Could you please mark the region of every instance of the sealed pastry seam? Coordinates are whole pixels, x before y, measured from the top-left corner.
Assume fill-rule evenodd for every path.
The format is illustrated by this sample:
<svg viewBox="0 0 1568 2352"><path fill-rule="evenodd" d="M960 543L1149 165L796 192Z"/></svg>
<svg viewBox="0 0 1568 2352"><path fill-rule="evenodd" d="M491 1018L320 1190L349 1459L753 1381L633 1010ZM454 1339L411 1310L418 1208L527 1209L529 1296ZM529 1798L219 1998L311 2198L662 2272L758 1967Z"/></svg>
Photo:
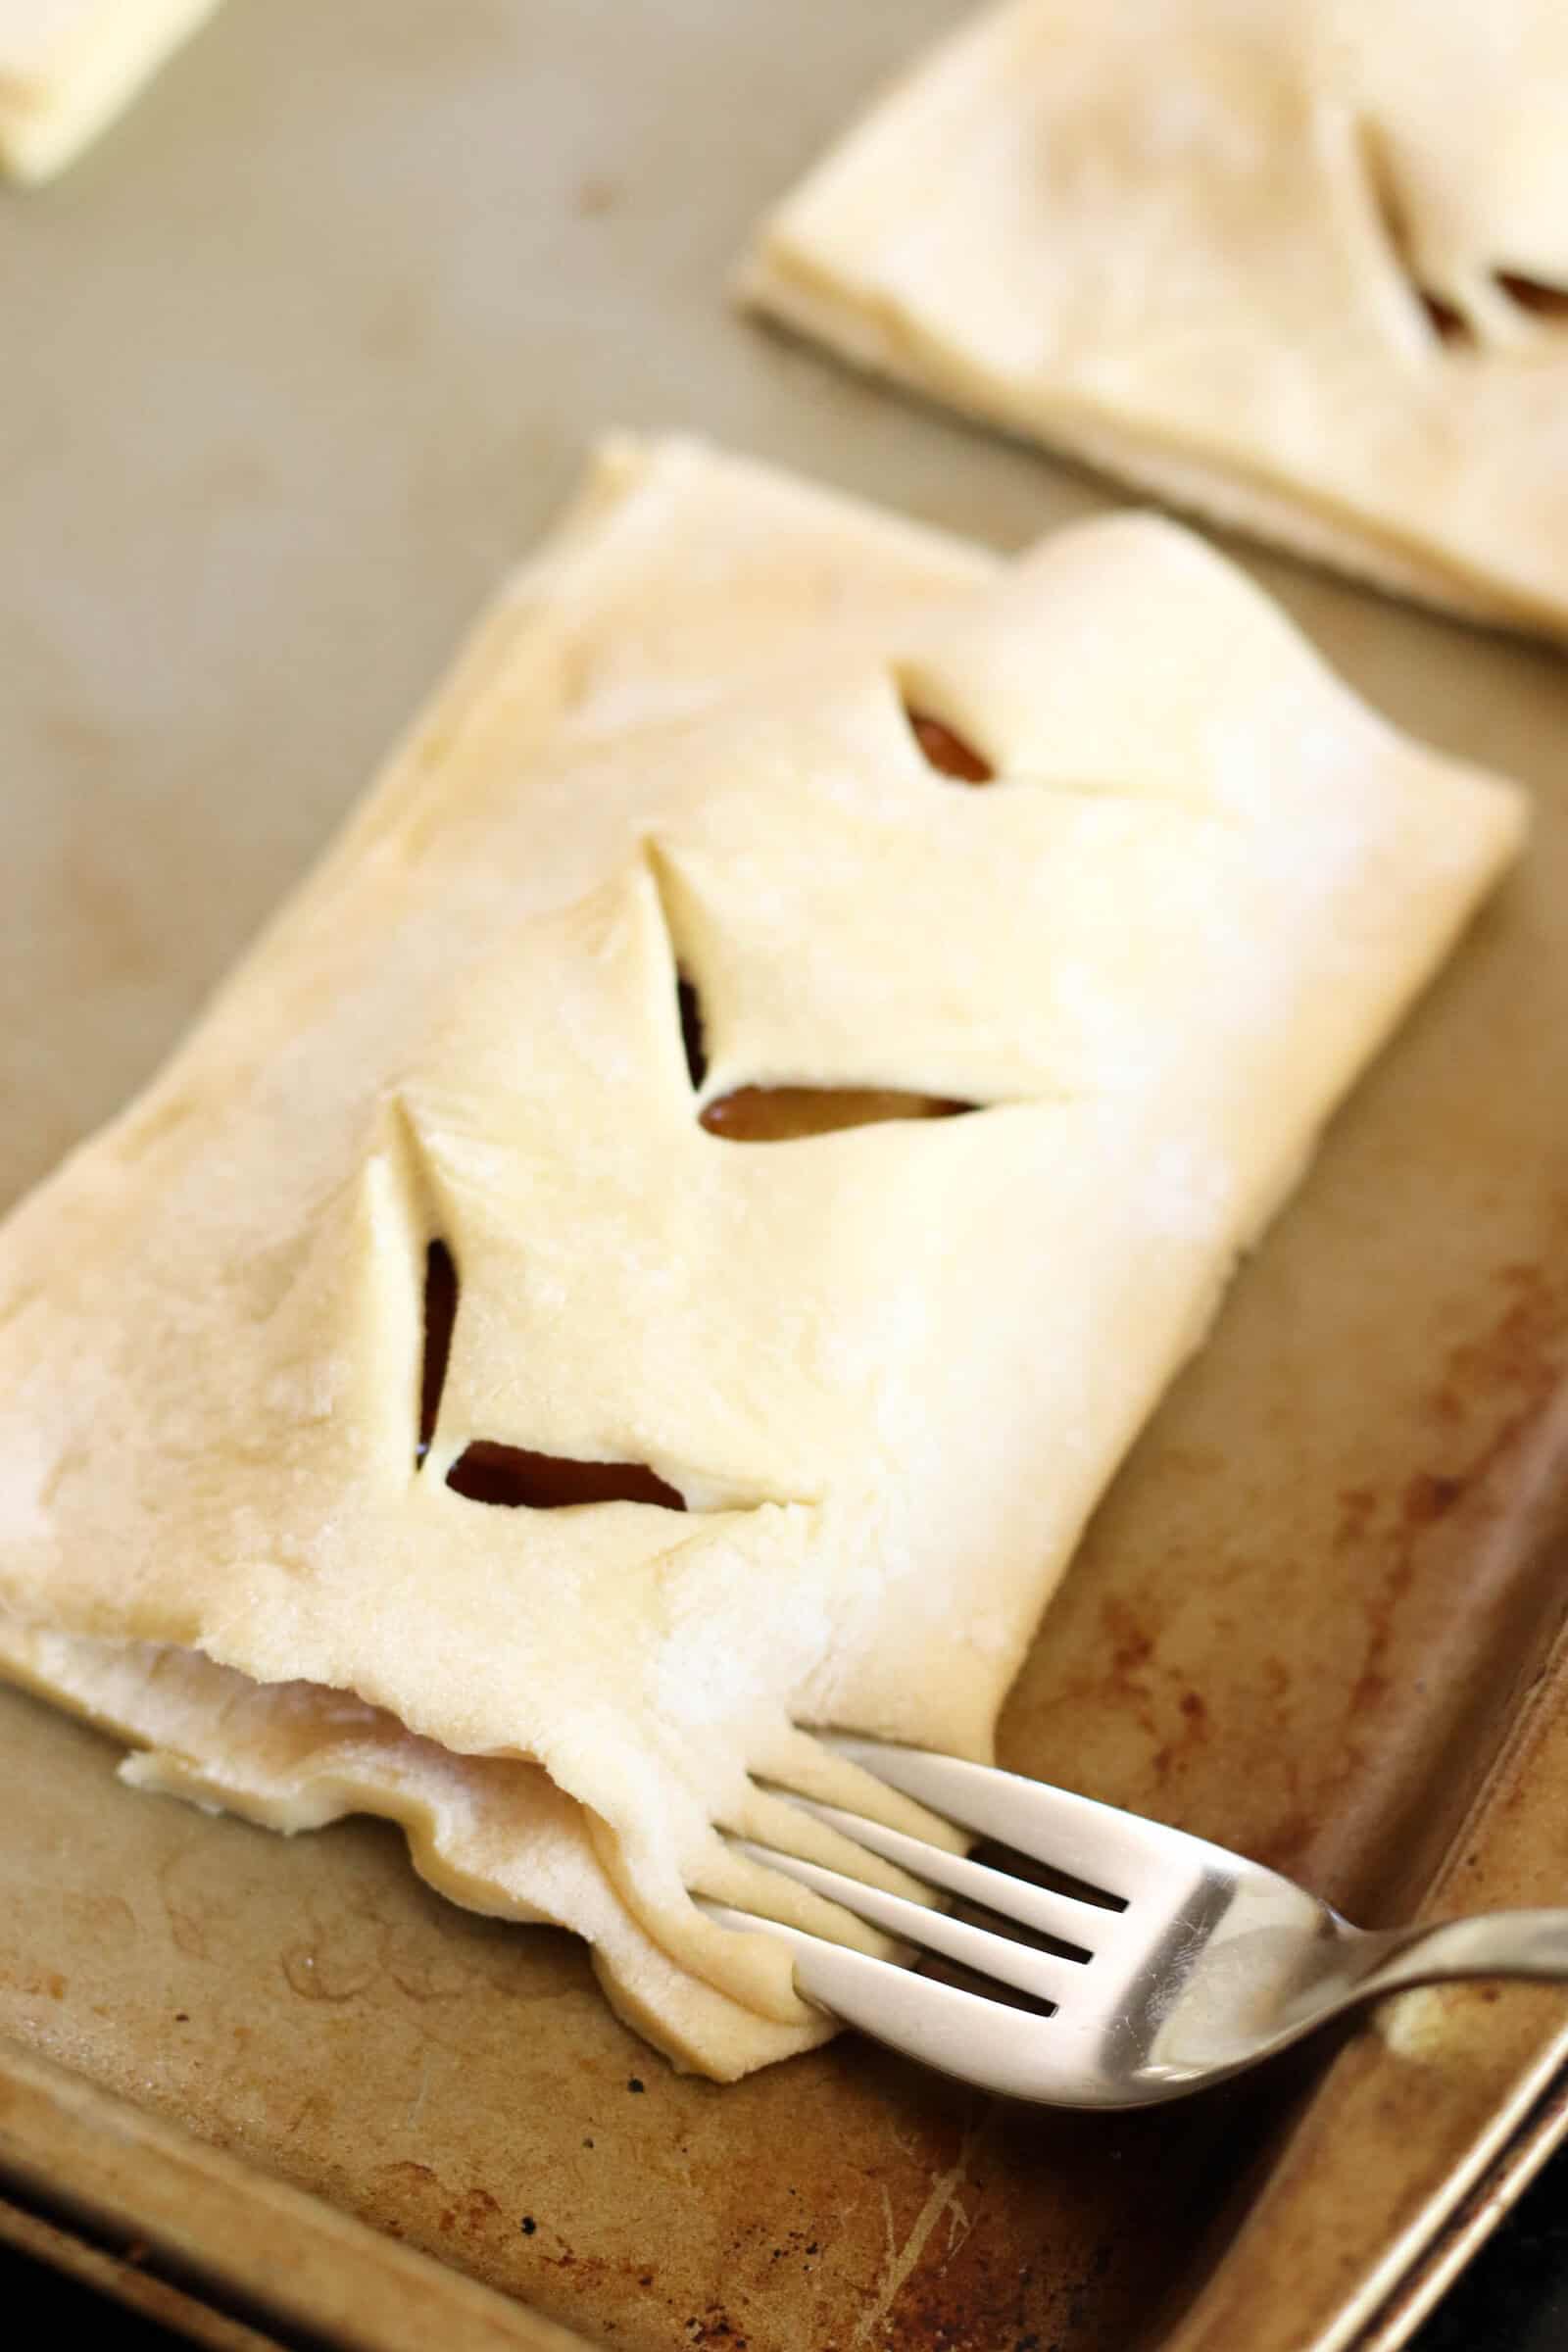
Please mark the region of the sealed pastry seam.
<svg viewBox="0 0 1568 2352"><path fill-rule="evenodd" d="M1008 0L963 26L883 98L766 221L740 274L742 297L863 366L1233 525L1456 612L1556 635L1568 628L1568 507L1560 450L1568 382L1568 21L1553 0L1509 0L1483 12L1463 1L1167 0L1128 13L1078 0Z"/></svg>
<svg viewBox="0 0 1568 2352"><path fill-rule="evenodd" d="M296 1830L362 1808L402 1822L417 1868L456 1901L585 1935L612 2001L679 2062L727 2079L821 2037L773 1941L720 1930L691 1896L776 1903L831 1934L865 1932L732 1853L723 1830L843 1846L787 1811L780 1787L912 1819L809 1737L833 1724L983 1755L1006 1686L1096 1499L1337 1103L1519 846L1519 796L1407 742L1358 705L1240 574L1172 525L1139 515L1081 526L1011 564L689 443L612 444L559 535L502 595L376 788L146 1094L0 1227L0 1669L138 1745L130 1781Z"/></svg>

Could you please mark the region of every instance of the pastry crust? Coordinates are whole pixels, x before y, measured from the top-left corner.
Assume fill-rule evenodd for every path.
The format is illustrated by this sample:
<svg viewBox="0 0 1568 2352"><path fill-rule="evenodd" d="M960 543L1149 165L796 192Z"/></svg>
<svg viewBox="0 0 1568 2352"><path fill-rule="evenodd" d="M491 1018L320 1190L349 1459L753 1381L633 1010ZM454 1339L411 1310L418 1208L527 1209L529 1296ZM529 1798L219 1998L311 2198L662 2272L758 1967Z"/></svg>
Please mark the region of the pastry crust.
<svg viewBox="0 0 1568 2352"><path fill-rule="evenodd" d="M219 0L0 0L0 171L20 181L43 181L66 168L127 105L160 66L214 12Z"/></svg>
<svg viewBox="0 0 1568 2352"><path fill-rule="evenodd" d="M360 1805L405 1822L420 1868L458 1899L588 1935L617 2004L684 2063L730 2077L819 2036L775 1941L718 1929L690 1892L773 1903L860 1941L845 1915L735 1857L714 1824L844 1853L758 1785L779 1782L908 1820L801 1728L836 1724L983 1756L1003 1694L1090 1508L1334 1106L1520 842L1519 796L1410 744L1359 706L1254 589L1188 534L1148 516L1083 525L1012 565L690 444L613 445L559 536L506 592L372 794L151 1089L0 1228L0 1668L152 1749L132 1777L294 1827ZM704 1126L709 1104L760 1088L882 1090L970 1111L760 1145ZM447 1482L472 1446L638 1467L668 1499L499 1509ZM932 765L910 710L962 737L997 779L976 790ZM433 1249L449 1252L458 1296L432 1402L427 1287ZM683 1040L679 976L701 1009L702 1056Z"/></svg>
<svg viewBox="0 0 1568 2352"><path fill-rule="evenodd" d="M1568 19L1554 0L1510 0L1482 12L1462 0L1159 0L1126 11L1086 0L1010 0L963 28L885 97L766 223L739 277L744 299L879 372L1235 526L1447 611L1549 635L1568 632Z"/></svg>

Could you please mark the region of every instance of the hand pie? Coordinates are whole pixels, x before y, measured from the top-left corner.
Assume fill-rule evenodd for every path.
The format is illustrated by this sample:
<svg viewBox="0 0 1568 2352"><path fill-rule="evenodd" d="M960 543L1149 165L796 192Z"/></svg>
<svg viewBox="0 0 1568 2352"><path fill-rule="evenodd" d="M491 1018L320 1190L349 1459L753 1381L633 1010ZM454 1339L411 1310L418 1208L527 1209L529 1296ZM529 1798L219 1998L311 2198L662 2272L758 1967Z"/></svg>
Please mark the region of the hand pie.
<svg viewBox="0 0 1568 2352"><path fill-rule="evenodd" d="M0 1228L0 1668L138 1745L125 1777L295 1830L364 1808L404 1822L417 1868L462 1903L580 1931L616 2004L679 2061L728 2078L820 2036L775 1941L718 1928L689 1890L745 1901L770 1886L713 1826L840 1850L758 1784L765 1779L903 1817L809 1736L836 1724L983 1756L1001 1699L1089 1510L1339 1099L1517 847L1523 813L1513 791L1418 749L1361 708L1236 570L1161 520L1121 516L1067 532L1014 565L687 443L612 446L555 540L504 594L374 791L150 1089ZM858 1939L835 1909L778 1880L779 1906Z"/></svg>
<svg viewBox="0 0 1568 2352"><path fill-rule="evenodd" d="M0 171L21 181L41 181L63 169L123 109L173 49L214 11L218 0L0 0Z"/></svg>
<svg viewBox="0 0 1568 2352"><path fill-rule="evenodd" d="M1568 632L1568 8L1553 0L1011 0L966 25L887 95L766 223L740 282L749 300L867 367L1243 529L1443 608L1549 634Z"/></svg>

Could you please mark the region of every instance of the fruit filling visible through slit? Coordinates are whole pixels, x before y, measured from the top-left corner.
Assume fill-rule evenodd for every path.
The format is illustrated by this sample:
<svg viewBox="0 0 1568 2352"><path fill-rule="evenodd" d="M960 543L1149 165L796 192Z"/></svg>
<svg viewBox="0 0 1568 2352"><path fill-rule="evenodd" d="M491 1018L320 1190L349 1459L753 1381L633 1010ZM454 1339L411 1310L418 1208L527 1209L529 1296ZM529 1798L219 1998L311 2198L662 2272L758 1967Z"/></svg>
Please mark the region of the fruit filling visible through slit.
<svg viewBox="0 0 1568 2352"><path fill-rule="evenodd" d="M1568 284L1558 285L1510 271L1497 271L1496 283L1519 307L1540 318L1568 325Z"/></svg>
<svg viewBox="0 0 1568 2352"><path fill-rule="evenodd" d="M943 721L927 713L906 707L909 726L927 762L940 772L957 781L978 785L993 781L996 770L984 757Z"/></svg>
<svg viewBox="0 0 1568 2352"><path fill-rule="evenodd" d="M708 1132L733 1142L754 1143L785 1142L881 1122L945 1118L968 1112L976 1106L967 1102L896 1090L789 1087L743 1087L712 1102L702 1110L700 1123Z"/></svg>
<svg viewBox="0 0 1568 2352"><path fill-rule="evenodd" d="M423 1354L421 1372L418 1432L415 1463L423 1463L435 1429L449 1362L458 1299L458 1282L454 1260L445 1243L435 1239L426 1250Z"/></svg>
<svg viewBox="0 0 1568 2352"><path fill-rule="evenodd" d="M563 1458L490 1441L474 1441L450 1468L445 1482L453 1492L471 1501L511 1508L551 1509L618 1501L636 1502L683 1512L686 1506L683 1496L646 1465Z"/></svg>
<svg viewBox="0 0 1568 2352"><path fill-rule="evenodd" d="M694 1090L700 1089L707 1074L707 1060L700 1004L695 986L685 974L677 976L677 993L681 1033L691 1084Z"/></svg>

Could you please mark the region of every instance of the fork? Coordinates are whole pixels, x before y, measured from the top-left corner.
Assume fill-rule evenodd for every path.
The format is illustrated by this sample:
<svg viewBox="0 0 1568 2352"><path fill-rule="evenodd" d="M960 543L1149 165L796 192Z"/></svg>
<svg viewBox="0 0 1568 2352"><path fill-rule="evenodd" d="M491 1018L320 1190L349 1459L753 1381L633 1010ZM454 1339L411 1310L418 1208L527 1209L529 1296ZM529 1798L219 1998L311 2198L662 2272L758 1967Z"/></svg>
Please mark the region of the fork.
<svg viewBox="0 0 1568 2352"><path fill-rule="evenodd" d="M1023 1941L749 1838L732 1841L741 1853L803 1884L891 1936L1028 1997L1032 2011L926 1976L761 1915L699 1897L721 1926L783 1937L793 1946L796 1987L805 2000L904 2053L987 2090L1064 2107L1125 2109L1180 2097L1262 2061L1352 2007L1421 1984L1488 1977L1568 1982L1568 1909L1498 1912L1384 1933L1359 1930L1290 1879L1199 1838L1094 1799L972 1762L863 1739L828 1736L832 1750L962 1830L1004 1844L1084 1889L1057 1891L835 1806L787 1791L792 1804L926 1885L1045 1940Z"/></svg>

